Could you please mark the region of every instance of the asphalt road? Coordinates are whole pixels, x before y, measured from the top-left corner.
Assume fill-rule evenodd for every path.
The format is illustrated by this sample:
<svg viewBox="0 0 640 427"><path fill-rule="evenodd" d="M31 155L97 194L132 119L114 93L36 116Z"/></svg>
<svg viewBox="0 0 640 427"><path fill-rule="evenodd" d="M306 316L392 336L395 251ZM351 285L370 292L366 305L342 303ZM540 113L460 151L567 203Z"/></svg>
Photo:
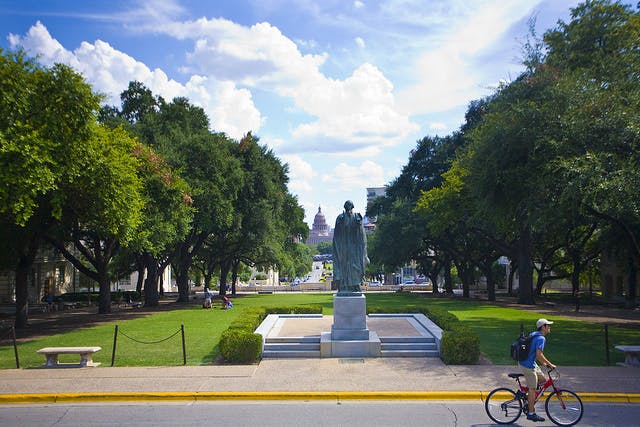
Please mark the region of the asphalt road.
<svg viewBox="0 0 640 427"><path fill-rule="evenodd" d="M386 426L402 427L423 426L443 427L450 426L494 426L484 411L483 402L453 401L441 402L405 401L383 402L359 401L337 402L315 401L274 401L244 402L202 402L87 404L19 405L0 405L0 423L3 427L24 426L193 426L209 425L216 426L256 426L265 427L302 426L306 427L323 426L367 427ZM580 426L599 426L626 427L639 425L640 415L640 404L588 403ZM554 426L551 422L532 423L521 417L514 426ZM540 407L542 417L546 416Z"/></svg>

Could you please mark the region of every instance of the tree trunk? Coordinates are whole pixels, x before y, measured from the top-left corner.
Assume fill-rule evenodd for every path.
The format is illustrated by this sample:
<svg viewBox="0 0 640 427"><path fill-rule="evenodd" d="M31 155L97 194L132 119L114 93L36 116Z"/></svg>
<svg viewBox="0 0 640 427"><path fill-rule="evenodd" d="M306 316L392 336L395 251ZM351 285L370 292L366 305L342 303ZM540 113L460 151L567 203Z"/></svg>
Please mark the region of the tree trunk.
<svg viewBox="0 0 640 427"><path fill-rule="evenodd" d="M183 266L176 266L179 268L174 268L176 276L176 284L178 288L178 298L177 302L181 302L185 303L189 301L189 296L188 273L188 268L182 265ZM175 263L173 267L176 267Z"/></svg>
<svg viewBox="0 0 640 427"><path fill-rule="evenodd" d="M436 273L432 273L427 276L432 284L432 293L437 294L439 293L438 286L438 274Z"/></svg>
<svg viewBox="0 0 640 427"><path fill-rule="evenodd" d="M470 298L470 288L473 281L473 268L469 267L463 262L456 263L458 270L459 277L462 281L463 291L463 298Z"/></svg>
<svg viewBox="0 0 640 427"><path fill-rule="evenodd" d="M99 314L106 314L111 313L112 309L111 305L110 284L110 277L107 271L106 272L106 267L99 272L99 310Z"/></svg>
<svg viewBox="0 0 640 427"><path fill-rule="evenodd" d="M573 261L573 267L571 275L572 290L572 294L575 302L575 311L578 312L580 308L580 284L581 264L578 258L574 256Z"/></svg>
<svg viewBox="0 0 640 427"><path fill-rule="evenodd" d="M220 289L219 294L222 295L226 295L227 291L227 280L228 274L231 269L231 261L225 260L220 263Z"/></svg>
<svg viewBox="0 0 640 427"><path fill-rule="evenodd" d="M136 285L136 290L140 296L141 295L142 295L143 286L145 274L145 265L144 261L140 255L136 260L136 263L138 274Z"/></svg>
<svg viewBox="0 0 640 427"><path fill-rule="evenodd" d="M15 329L28 327L28 276L31 269L32 263L20 256L20 260L17 266L15 274L16 286L15 291L16 297Z"/></svg>
<svg viewBox="0 0 640 427"><path fill-rule="evenodd" d="M496 301L495 283L493 271L492 266L492 262L486 262L484 265L485 272L484 272L487 284L487 299L490 301Z"/></svg>
<svg viewBox="0 0 640 427"><path fill-rule="evenodd" d="M531 230L528 225L524 225L520 232L520 238L518 242L518 262L519 284L519 298L518 302L521 304L535 304L533 293L533 279L532 256Z"/></svg>
<svg viewBox="0 0 640 427"><path fill-rule="evenodd" d="M232 275L231 282L231 291L232 295L236 296L236 286L238 274L239 267L241 262L237 260L233 262L232 272L231 270Z"/></svg>
<svg viewBox="0 0 640 427"><path fill-rule="evenodd" d="M14 325L16 329L28 327L28 288L29 276L36 255L39 239L28 238L21 246L20 253L16 267L15 276L16 283L15 287L16 299L16 308Z"/></svg>
<svg viewBox="0 0 640 427"><path fill-rule="evenodd" d="M444 271L444 288L446 294L453 294L453 283L451 273L451 262L452 261L448 260L445 262Z"/></svg>
<svg viewBox="0 0 640 427"><path fill-rule="evenodd" d="M517 268L516 265L518 264L514 263L516 262L510 261L510 267L509 271L507 287L508 287L508 294L513 296L514 292L513 287L515 272Z"/></svg>
<svg viewBox="0 0 640 427"><path fill-rule="evenodd" d="M628 288L625 299L625 308L629 309L633 309L635 307L635 303L637 288L637 266L633 255L629 255L629 265Z"/></svg>
<svg viewBox="0 0 640 427"><path fill-rule="evenodd" d="M144 284L145 306L159 306L158 285L158 269L159 269L157 260L151 254L145 254L144 257L147 274Z"/></svg>

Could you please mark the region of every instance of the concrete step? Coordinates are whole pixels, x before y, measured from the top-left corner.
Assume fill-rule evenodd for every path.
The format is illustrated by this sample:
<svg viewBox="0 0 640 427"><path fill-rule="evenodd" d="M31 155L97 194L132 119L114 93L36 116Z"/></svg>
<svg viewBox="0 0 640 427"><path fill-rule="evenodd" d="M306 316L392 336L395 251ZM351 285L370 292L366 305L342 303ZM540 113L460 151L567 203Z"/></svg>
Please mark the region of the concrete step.
<svg viewBox="0 0 640 427"><path fill-rule="evenodd" d="M405 342L401 343L381 343L381 350L420 350L437 351L436 343L427 343L417 342L419 343L411 342Z"/></svg>
<svg viewBox="0 0 640 427"><path fill-rule="evenodd" d="M276 344L285 343L320 343L320 336L304 336L302 337L269 337L265 338L265 343L278 343Z"/></svg>
<svg viewBox="0 0 640 427"><path fill-rule="evenodd" d="M429 350L381 350L381 357L413 357L411 358L420 357L439 357L439 353L433 349L433 351Z"/></svg>
<svg viewBox="0 0 640 427"><path fill-rule="evenodd" d="M264 349L263 354L263 358L320 358L320 350L314 351L273 351Z"/></svg>
<svg viewBox="0 0 640 427"><path fill-rule="evenodd" d="M435 343L435 337L419 336L404 336L402 337L380 337L381 343L404 343L408 342L417 343L417 342L424 343Z"/></svg>
<svg viewBox="0 0 640 427"><path fill-rule="evenodd" d="M272 351L320 351L320 343L319 342L315 343L265 343L265 350Z"/></svg>

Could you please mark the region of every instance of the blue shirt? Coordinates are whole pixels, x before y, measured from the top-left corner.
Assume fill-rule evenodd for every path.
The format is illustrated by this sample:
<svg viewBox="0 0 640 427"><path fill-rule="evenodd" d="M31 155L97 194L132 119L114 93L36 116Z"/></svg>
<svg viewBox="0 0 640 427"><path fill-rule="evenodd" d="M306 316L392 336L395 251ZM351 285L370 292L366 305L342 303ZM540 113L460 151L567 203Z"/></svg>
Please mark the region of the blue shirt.
<svg viewBox="0 0 640 427"><path fill-rule="evenodd" d="M537 350L539 349L543 351L546 342L545 338L540 331L533 331L529 336L533 337L532 340L528 357L525 361L519 362L522 366L530 369L534 369L535 365Z"/></svg>

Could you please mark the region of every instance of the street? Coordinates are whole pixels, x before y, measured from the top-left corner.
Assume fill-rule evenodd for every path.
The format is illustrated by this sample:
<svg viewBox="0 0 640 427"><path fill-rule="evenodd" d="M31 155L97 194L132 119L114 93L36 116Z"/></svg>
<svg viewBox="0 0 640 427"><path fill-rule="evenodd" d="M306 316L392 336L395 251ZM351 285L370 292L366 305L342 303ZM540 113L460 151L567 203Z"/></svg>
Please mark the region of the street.
<svg viewBox="0 0 640 427"><path fill-rule="evenodd" d="M143 403L127 402L96 404L0 405L0 423L3 427L16 426L171 426L207 425L232 426L306 426L335 426L362 427L389 426L493 426L485 412L482 402L454 401L439 402L425 401L394 401L390 402L374 401L274 401L180 402ZM640 417L640 404L600 403L586 402L584 415L579 426L636 426ZM514 426L553 426L551 422L532 423L522 416ZM542 405L537 412L546 418Z"/></svg>

